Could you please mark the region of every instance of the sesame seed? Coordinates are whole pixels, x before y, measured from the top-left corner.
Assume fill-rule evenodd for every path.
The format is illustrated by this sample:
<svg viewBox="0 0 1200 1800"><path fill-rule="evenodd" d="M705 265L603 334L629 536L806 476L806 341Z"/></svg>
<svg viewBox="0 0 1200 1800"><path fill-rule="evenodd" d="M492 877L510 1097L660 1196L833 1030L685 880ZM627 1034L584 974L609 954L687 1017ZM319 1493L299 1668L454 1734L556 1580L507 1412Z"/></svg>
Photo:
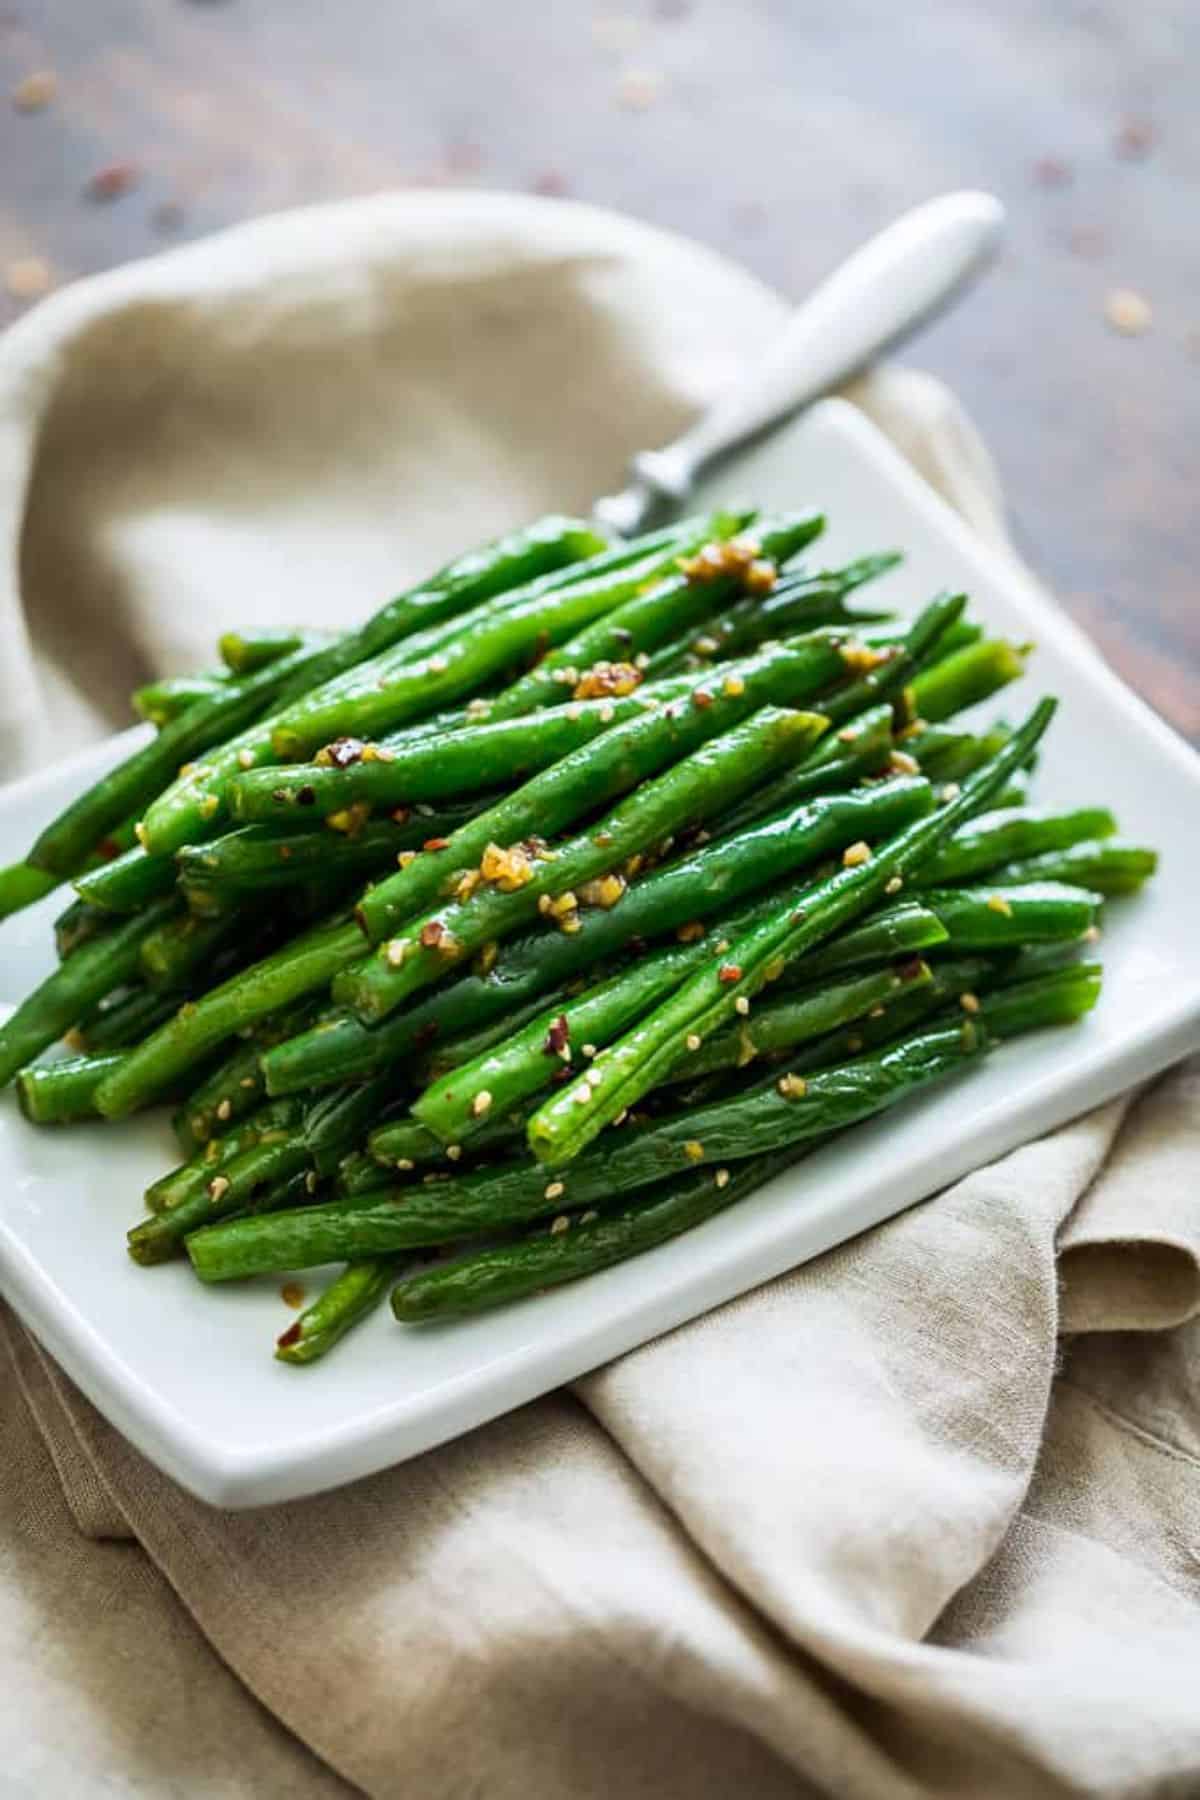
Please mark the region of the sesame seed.
<svg viewBox="0 0 1200 1800"><path fill-rule="evenodd" d="M396 1161L395 1166L398 1170L407 1172L412 1171L415 1167L415 1163L412 1159L406 1158L401 1158Z"/></svg>
<svg viewBox="0 0 1200 1800"><path fill-rule="evenodd" d="M446 1155L449 1160L457 1162L461 1157L463 1152L461 1144L452 1144L446 1147Z"/></svg>
<svg viewBox="0 0 1200 1800"><path fill-rule="evenodd" d="M943 803L948 803L958 798L961 792L961 785L955 781L944 784L940 791L940 798Z"/></svg>
<svg viewBox="0 0 1200 1800"><path fill-rule="evenodd" d="M592 1096L589 1084L585 1081L580 1083L572 1092L572 1100L579 1105L589 1105Z"/></svg>
<svg viewBox="0 0 1200 1800"><path fill-rule="evenodd" d="M232 1109L231 1101L227 1098L221 1100L216 1110L216 1117L223 1122L227 1121L231 1117Z"/></svg>
<svg viewBox="0 0 1200 1800"><path fill-rule="evenodd" d="M392 939L385 945L385 959L389 966L396 968L400 967L405 960L406 950L406 942L402 939Z"/></svg>
<svg viewBox="0 0 1200 1800"><path fill-rule="evenodd" d="M980 1010L980 1003L978 998L973 992L965 992L959 996L959 1004L965 1012L971 1015L977 1014Z"/></svg>
<svg viewBox="0 0 1200 1800"><path fill-rule="evenodd" d="M686 1047L689 1052L694 1052L700 1049L702 1040L699 1035L693 1033L689 1033L685 1040Z"/></svg>
<svg viewBox="0 0 1200 1800"><path fill-rule="evenodd" d="M804 1097L807 1091L807 1084L803 1078L790 1073L780 1078L777 1084L777 1090L782 1097L789 1099L798 1099Z"/></svg>
<svg viewBox="0 0 1200 1800"><path fill-rule="evenodd" d="M471 1110L474 1117L482 1117L492 1106L493 1097L490 1091L483 1089L476 1093L471 1104Z"/></svg>
<svg viewBox="0 0 1200 1800"><path fill-rule="evenodd" d="M568 1230L570 1225L570 1221L568 1215L560 1215L553 1220L550 1229L551 1235L560 1235Z"/></svg>
<svg viewBox="0 0 1200 1800"><path fill-rule="evenodd" d="M716 1171L715 1178L715 1184L718 1189L722 1189L726 1187L730 1180L730 1171L726 1168L721 1168Z"/></svg>
<svg viewBox="0 0 1200 1800"><path fill-rule="evenodd" d="M584 1043L581 1047L584 1058L593 1058L597 1053L597 1047L591 1043Z"/></svg>
<svg viewBox="0 0 1200 1800"><path fill-rule="evenodd" d="M443 655L437 654L429 659L428 667L431 672L438 673L445 672L448 666L447 658Z"/></svg>
<svg viewBox="0 0 1200 1800"><path fill-rule="evenodd" d="M697 1140L686 1140L683 1145L683 1151L688 1160L693 1161L703 1160L704 1154L703 1144Z"/></svg>
<svg viewBox="0 0 1200 1800"><path fill-rule="evenodd" d="M549 1183L544 1190L544 1197L548 1200L554 1200L562 1196L565 1190L565 1183L560 1180L556 1180Z"/></svg>
<svg viewBox="0 0 1200 1800"><path fill-rule="evenodd" d="M845 848L842 857L843 868L851 868L862 866L870 860L871 854L870 846L862 839Z"/></svg>
<svg viewBox="0 0 1200 1800"><path fill-rule="evenodd" d="M900 891L903 885L903 877L897 874L889 879L889 881L885 884L884 893L889 895Z"/></svg>
<svg viewBox="0 0 1200 1800"><path fill-rule="evenodd" d="M218 1175L210 1182L208 1188L209 1195L214 1202L219 1201L228 1191L231 1185L229 1179L222 1175Z"/></svg>
<svg viewBox="0 0 1200 1800"><path fill-rule="evenodd" d="M749 1015L751 1002L748 997L744 995L739 995L735 1000L734 1005L735 1011L743 1017Z"/></svg>
<svg viewBox="0 0 1200 1800"><path fill-rule="evenodd" d="M249 1089L254 1088L257 1084L255 1078L251 1076L248 1076L240 1079L239 1086L244 1089Z"/></svg>
<svg viewBox="0 0 1200 1800"><path fill-rule="evenodd" d="M878 1004L869 1009L867 1016L873 1019L882 1018L885 1014L885 1009L883 1005Z"/></svg>
<svg viewBox="0 0 1200 1800"><path fill-rule="evenodd" d="M253 767L255 763L255 759L254 752L248 748L244 748L238 752L237 760L240 767L244 769L249 769Z"/></svg>

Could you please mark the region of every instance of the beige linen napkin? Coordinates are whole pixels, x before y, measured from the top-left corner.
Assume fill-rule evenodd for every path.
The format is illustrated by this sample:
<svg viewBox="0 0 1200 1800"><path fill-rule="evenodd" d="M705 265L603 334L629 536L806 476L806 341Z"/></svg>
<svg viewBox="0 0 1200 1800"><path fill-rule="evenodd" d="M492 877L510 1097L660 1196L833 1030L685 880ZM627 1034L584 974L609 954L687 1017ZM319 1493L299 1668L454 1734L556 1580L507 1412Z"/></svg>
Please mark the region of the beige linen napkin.
<svg viewBox="0 0 1200 1800"><path fill-rule="evenodd" d="M463 1440L339 1493L254 1514L221 1515L180 1492L111 1430L8 1315L0 1339L9 1364L0 1459L0 1644L8 1651L0 1762L12 1794L368 1794L428 1800L726 1800L727 1796L1191 1795L1200 1790L1200 1335L1200 1119L1195 1068L1185 1068L960 1182L937 1200ZM269 220L81 286L42 307L0 342L0 725L12 754L121 720L123 691L142 671L195 664L226 621L347 618L461 544L549 505L578 507L615 479L629 447L666 436L780 317L781 302L706 252L603 213L503 196L395 196ZM892 371L854 396L978 528L1004 541L995 482L977 438L941 387Z"/></svg>

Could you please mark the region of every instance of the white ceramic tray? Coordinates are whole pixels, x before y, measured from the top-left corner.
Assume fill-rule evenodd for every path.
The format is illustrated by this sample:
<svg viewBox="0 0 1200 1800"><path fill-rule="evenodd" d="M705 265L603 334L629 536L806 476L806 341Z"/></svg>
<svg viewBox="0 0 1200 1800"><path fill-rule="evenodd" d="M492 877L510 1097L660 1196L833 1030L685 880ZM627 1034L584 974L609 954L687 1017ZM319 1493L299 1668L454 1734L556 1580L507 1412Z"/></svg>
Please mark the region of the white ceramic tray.
<svg viewBox="0 0 1200 1800"><path fill-rule="evenodd" d="M0 1279L14 1306L89 1397L148 1457L205 1500L233 1508L278 1501L343 1483L419 1452L531 1398L832 1246L1200 1046L1200 958L1195 937L1200 876L1200 760L1128 692L1070 626L1001 559L986 550L855 411L833 401L817 408L738 466L736 492L768 504L820 503L832 521L820 552L831 563L874 548L903 545L908 562L887 581L888 599L910 610L937 588L964 586L991 627L1039 644L1029 675L1002 703L1010 717L1047 690L1063 701L1037 779L1037 800L1049 804L1100 801L1116 810L1124 833L1162 848L1161 874L1140 899L1113 907L1102 945L1107 977L1100 1006L1083 1026L1002 1049L979 1071L852 1134L690 1235L578 1285L464 1324L401 1329L385 1308L323 1363L301 1370L272 1360L273 1337L290 1321L275 1280L203 1290L181 1265L139 1270L124 1256L123 1229L138 1216L140 1191L175 1158L165 1119L157 1115L125 1125L40 1132L22 1122L9 1094L0 1103ZM130 734L0 794L0 862L21 855L43 819L130 748ZM63 900L57 896L0 926L0 1000L14 1002L51 964L50 922Z"/></svg>

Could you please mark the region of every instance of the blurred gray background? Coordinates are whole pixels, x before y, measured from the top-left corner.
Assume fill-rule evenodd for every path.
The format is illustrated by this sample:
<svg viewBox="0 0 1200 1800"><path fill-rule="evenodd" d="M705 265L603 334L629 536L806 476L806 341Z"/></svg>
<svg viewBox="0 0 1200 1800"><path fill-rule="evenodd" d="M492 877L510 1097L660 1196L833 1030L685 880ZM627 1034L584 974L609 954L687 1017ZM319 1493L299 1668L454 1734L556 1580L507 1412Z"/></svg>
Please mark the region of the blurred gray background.
<svg viewBox="0 0 1200 1800"><path fill-rule="evenodd" d="M706 240L795 297L896 211L946 188L977 184L997 191L1010 209L1009 247L983 289L908 354L955 386L997 452L1020 546L1119 668L1179 729L1200 740L1200 612L1195 597L1197 448L1200 444L1200 111L1200 7L1188 0L840 0L507 0L0 0L0 323L8 323L49 287L266 210L415 183L515 188L611 206Z"/></svg>

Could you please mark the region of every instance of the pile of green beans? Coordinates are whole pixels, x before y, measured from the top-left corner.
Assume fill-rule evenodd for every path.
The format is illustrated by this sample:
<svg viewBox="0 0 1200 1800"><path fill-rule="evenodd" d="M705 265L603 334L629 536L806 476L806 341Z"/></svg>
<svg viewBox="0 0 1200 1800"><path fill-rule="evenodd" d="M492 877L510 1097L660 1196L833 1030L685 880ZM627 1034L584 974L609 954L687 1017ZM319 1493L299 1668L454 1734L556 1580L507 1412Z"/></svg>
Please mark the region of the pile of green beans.
<svg viewBox="0 0 1200 1800"><path fill-rule="evenodd" d="M0 870L0 917L74 883L54 926L58 966L0 1025L0 1071L32 1127L118 1119L170 1098L181 1161L150 1184L126 1249L143 1266L184 1258L204 1283L346 1265L278 1337L281 1361L316 1362L390 1295L405 1324L477 1312L589 1274L700 1225L839 1132L971 1069L1012 1036L1080 1020L1097 1001L1101 968L1085 958L1103 913L1154 874L1154 851L1122 840L1106 806L1034 810L1023 798L1055 711L1044 698L1014 724L962 717L1023 675L1028 649L988 635L962 594L938 594L906 622L860 599L901 560L893 551L814 569L799 560L825 522L804 509L782 514L712 513L612 544L582 521L552 516L457 559L338 636L297 629L225 634L212 669L147 684L133 702L156 735L50 821L22 861Z"/></svg>

